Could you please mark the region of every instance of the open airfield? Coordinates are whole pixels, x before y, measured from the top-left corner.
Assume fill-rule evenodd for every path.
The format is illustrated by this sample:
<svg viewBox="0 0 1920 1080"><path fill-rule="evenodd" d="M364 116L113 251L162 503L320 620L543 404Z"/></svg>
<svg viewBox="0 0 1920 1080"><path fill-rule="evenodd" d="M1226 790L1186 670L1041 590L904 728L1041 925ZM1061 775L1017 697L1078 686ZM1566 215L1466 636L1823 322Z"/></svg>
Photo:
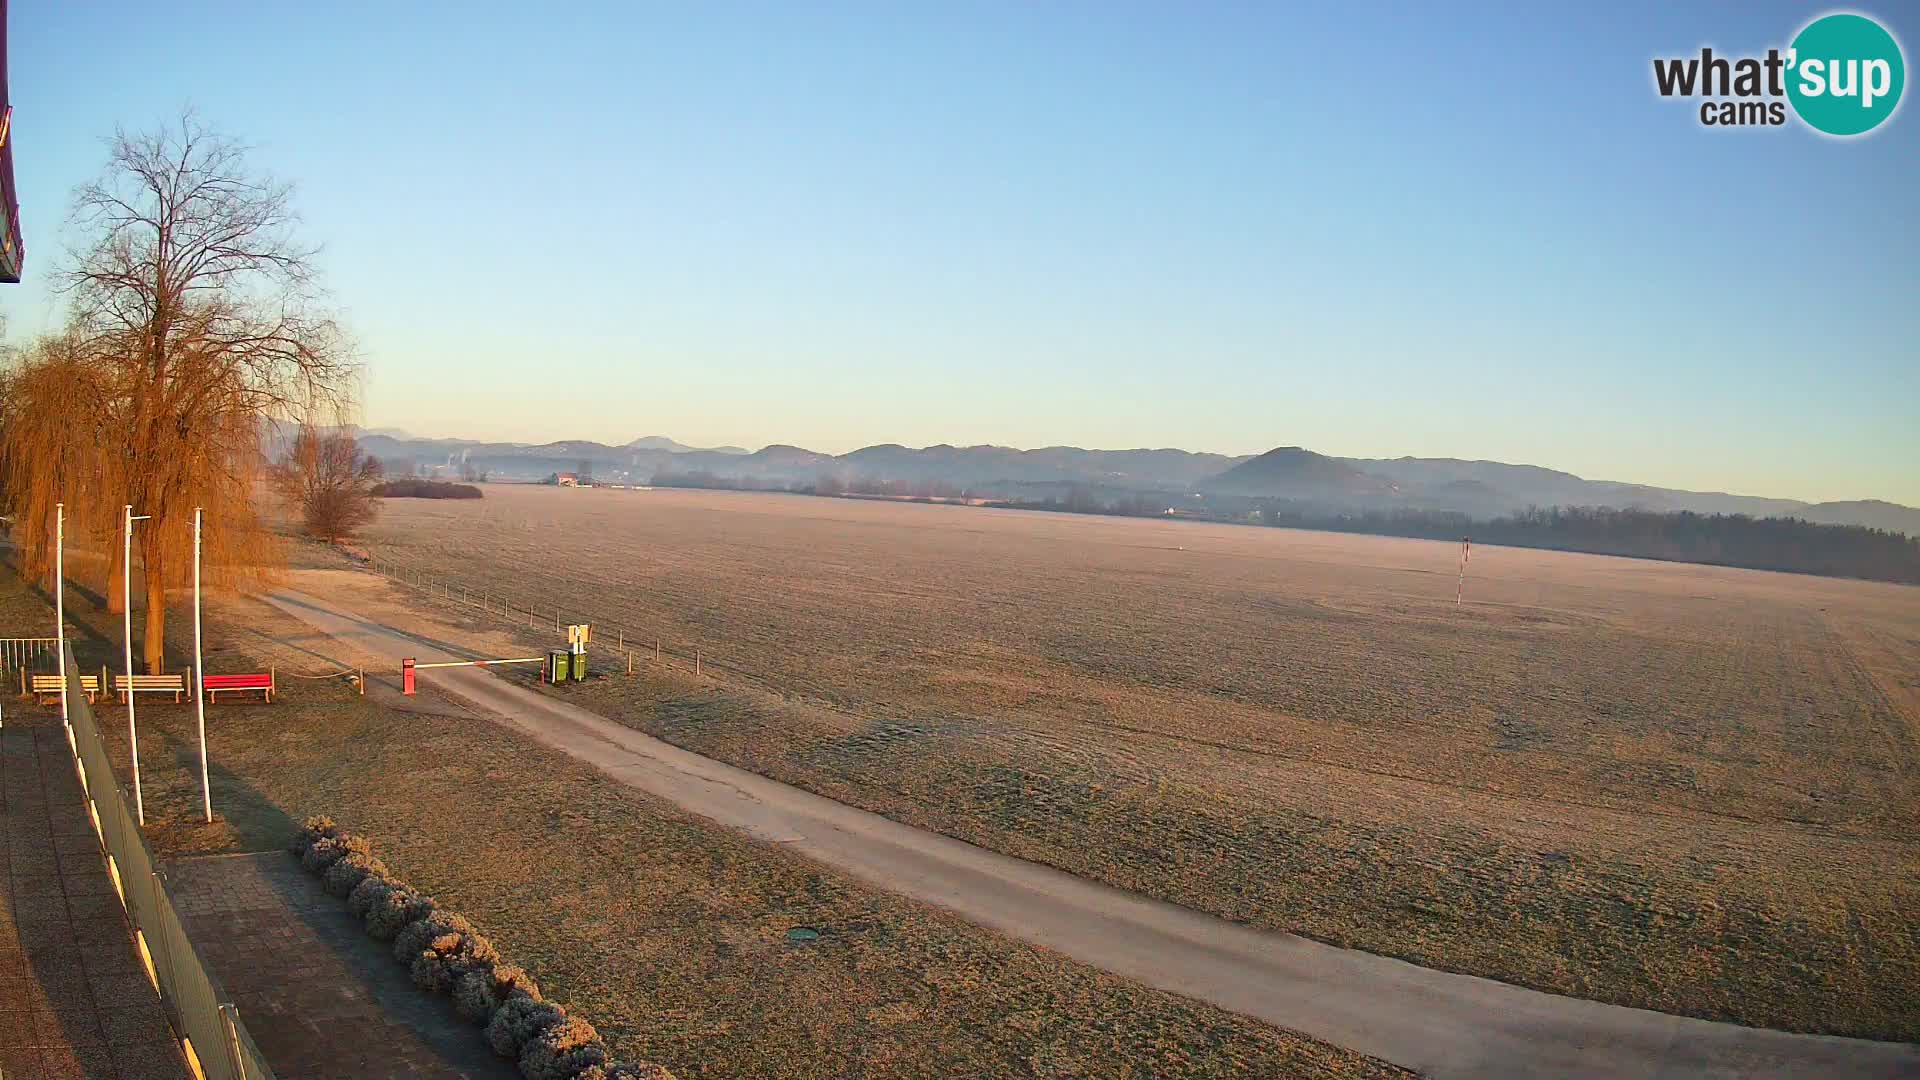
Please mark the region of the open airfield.
<svg viewBox="0 0 1920 1080"><path fill-rule="evenodd" d="M218 672L277 665L283 691L274 704L221 704L207 709L214 823L202 823L193 707L158 697L139 702L139 742L150 844L164 858L280 852L304 815L327 812L370 836L393 869L473 919L507 955L533 972L550 997L593 1023L620 1056L668 1063L677 1077L856 1077L886 1080L958 1075L1066 1078L1212 1077L1387 1078L1411 1075L1385 1062L1083 966L895 895L606 779L592 768L440 695L401 698L392 678L372 674L366 697L340 679L298 679L355 657L259 600L222 598L209 602L207 661ZM116 653L118 618L97 609L85 584L69 589L67 610L81 664L89 669ZM37 628L51 618L44 597L0 564L0 621ZM105 702L95 708L121 778L131 775L121 707ZM257 961L306 978L315 958L272 950ZM387 1075L388 1063L342 1061L325 1076ZM168 652L191 656L191 629L178 619ZM364 989L313 984L316 997ZM299 1015L264 1022L314 1023Z"/></svg>
<svg viewBox="0 0 1920 1080"><path fill-rule="evenodd" d="M141 744L156 846L176 856L278 847L293 819L329 811L374 834L390 862L473 914L624 1052L671 1063L681 1075L1433 1076L1608 1074L1609 1059L1796 1075L1812 1061L1850 1074L1901 1075L1913 1048L1789 1040L1449 987L1444 977L1365 958L1303 954L1256 929L1297 932L1434 967L1620 1004L1800 1031L1912 1040L1916 1021L1912 770L1920 589L1507 549L1475 549L1465 604L1455 607L1458 546L1253 528L712 492L490 488L481 502L392 501L366 541L386 569L404 562L453 585L451 601L350 569L337 553L296 546L296 565L271 601L218 600L210 626L214 671L275 662L283 672L370 664L365 699L335 680L290 685L274 707L222 706L210 715L220 822L199 826L189 708L143 703ZM1109 961L1068 933L972 916L1040 949L890 894L885 879L813 850L818 833L745 835L675 809L699 801L606 782L640 766L555 750L562 722L529 702L462 703L393 694L393 630L343 632L297 594L413 637L422 656L526 654L557 643L554 617L596 623L596 678L544 689L516 674L517 692L549 695L693 750L881 815L1248 926L1210 944L1204 916L1165 956L1215 949L1223 962L1181 984ZM85 650L111 653L119 622L70 594ZM468 702L496 675L424 672L421 679ZM1370 978L1392 986L1373 1025L1354 1002ZM1149 950L1177 910L1148 913L1133 951ZM2 606L32 624L39 599L15 589ZM632 679L611 645L640 640ZM184 655L188 620L172 619L171 652Z"/></svg>
<svg viewBox="0 0 1920 1080"><path fill-rule="evenodd" d="M1915 724L1920 718L1920 589L1550 552L1476 548L1461 606L1453 604L1458 546L1387 538L770 495L489 487L482 502L391 502L365 542L384 564L403 563L549 620L594 621L602 669L615 634L644 641L639 678L605 678L559 691L591 709L674 743L887 816L1183 906L1432 966L1608 1002L1793 1030L1900 1039L1920 1037L1920 846L1916 846ZM661 671L645 661L656 635L671 656ZM521 624L520 645L555 642ZM702 677L677 660L700 648Z"/></svg>

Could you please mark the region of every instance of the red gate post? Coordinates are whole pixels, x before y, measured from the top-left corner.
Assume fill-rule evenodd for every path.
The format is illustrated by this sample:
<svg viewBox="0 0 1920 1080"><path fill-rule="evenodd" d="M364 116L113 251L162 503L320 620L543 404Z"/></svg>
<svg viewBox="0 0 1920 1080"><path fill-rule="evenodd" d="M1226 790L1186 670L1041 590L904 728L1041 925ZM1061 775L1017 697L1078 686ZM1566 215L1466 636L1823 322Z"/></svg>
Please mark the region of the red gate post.
<svg viewBox="0 0 1920 1080"><path fill-rule="evenodd" d="M415 658L403 658L402 665L403 695L415 695Z"/></svg>

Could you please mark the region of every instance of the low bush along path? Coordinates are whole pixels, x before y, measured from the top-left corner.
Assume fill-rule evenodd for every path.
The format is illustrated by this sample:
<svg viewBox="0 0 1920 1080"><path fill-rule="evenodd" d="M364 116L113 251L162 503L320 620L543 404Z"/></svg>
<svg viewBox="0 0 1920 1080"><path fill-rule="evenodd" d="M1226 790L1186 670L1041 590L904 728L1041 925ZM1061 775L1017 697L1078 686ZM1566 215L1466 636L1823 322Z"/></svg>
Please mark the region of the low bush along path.
<svg viewBox="0 0 1920 1080"><path fill-rule="evenodd" d="M436 670L433 684L487 710L505 724L616 779L915 899L938 904L974 921L1145 984L1190 996L1438 1077L1558 1077L1681 1074L1764 1076L1889 1077L1920 1074L1920 1047L1741 1027L1562 997L1252 928L1122 891L893 821L686 751L568 704L496 678L483 669ZM287 614L396 669L403 655L425 662L463 658L309 595L283 590L269 600Z"/></svg>

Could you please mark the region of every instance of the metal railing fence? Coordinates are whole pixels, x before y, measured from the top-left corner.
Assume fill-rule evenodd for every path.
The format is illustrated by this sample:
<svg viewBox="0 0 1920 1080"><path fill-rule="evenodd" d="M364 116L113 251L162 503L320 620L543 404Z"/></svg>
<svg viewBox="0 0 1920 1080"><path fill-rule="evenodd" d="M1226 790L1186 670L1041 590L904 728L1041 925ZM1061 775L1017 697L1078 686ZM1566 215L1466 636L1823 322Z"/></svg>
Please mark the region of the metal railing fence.
<svg viewBox="0 0 1920 1080"><path fill-rule="evenodd" d="M105 851L108 868L136 933L136 942L171 1020L201 1072L209 1080L273 1080L273 1073L240 1022L236 1010L196 950L179 917L161 871L135 819L131 797L114 772L96 719L76 678L66 688L67 713L77 769L96 831ZM79 670L69 646L65 646L68 671Z"/></svg>

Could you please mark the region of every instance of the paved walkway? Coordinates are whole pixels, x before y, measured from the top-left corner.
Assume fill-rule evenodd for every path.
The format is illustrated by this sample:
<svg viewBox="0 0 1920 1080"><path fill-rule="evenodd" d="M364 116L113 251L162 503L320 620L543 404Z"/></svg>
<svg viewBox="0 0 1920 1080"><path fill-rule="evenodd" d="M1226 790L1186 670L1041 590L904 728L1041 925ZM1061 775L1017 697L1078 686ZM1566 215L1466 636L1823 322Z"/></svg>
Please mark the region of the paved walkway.
<svg viewBox="0 0 1920 1080"><path fill-rule="evenodd" d="M567 703L469 668L435 671L433 682L489 711L502 723L592 765L610 777L908 896L943 906L981 925L1061 952L1084 963L1416 1069L1434 1078L1700 1076L1863 1078L1920 1077L1920 1046L1785 1033L1716 1023L1553 995L1261 930L1140 896L896 822L672 746ZM394 670L403 655L424 661L462 659L431 643L303 594L282 591L269 599L283 611Z"/></svg>
<svg viewBox="0 0 1920 1080"><path fill-rule="evenodd" d="M342 900L331 896L285 852L266 852L253 855L175 860L166 865L169 886L186 929L246 1020L249 1031L281 1080L381 1080L387 1078L518 1080L519 1071L490 1052L478 1027L456 1017L447 998L419 992L386 944L368 937Z"/></svg>
<svg viewBox="0 0 1920 1080"><path fill-rule="evenodd" d="M31 711L8 702L6 725L0 732L0 1076L12 1080L187 1080L187 1067L158 996L135 951L131 933L94 836L61 724L44 710Z"/></svg>

